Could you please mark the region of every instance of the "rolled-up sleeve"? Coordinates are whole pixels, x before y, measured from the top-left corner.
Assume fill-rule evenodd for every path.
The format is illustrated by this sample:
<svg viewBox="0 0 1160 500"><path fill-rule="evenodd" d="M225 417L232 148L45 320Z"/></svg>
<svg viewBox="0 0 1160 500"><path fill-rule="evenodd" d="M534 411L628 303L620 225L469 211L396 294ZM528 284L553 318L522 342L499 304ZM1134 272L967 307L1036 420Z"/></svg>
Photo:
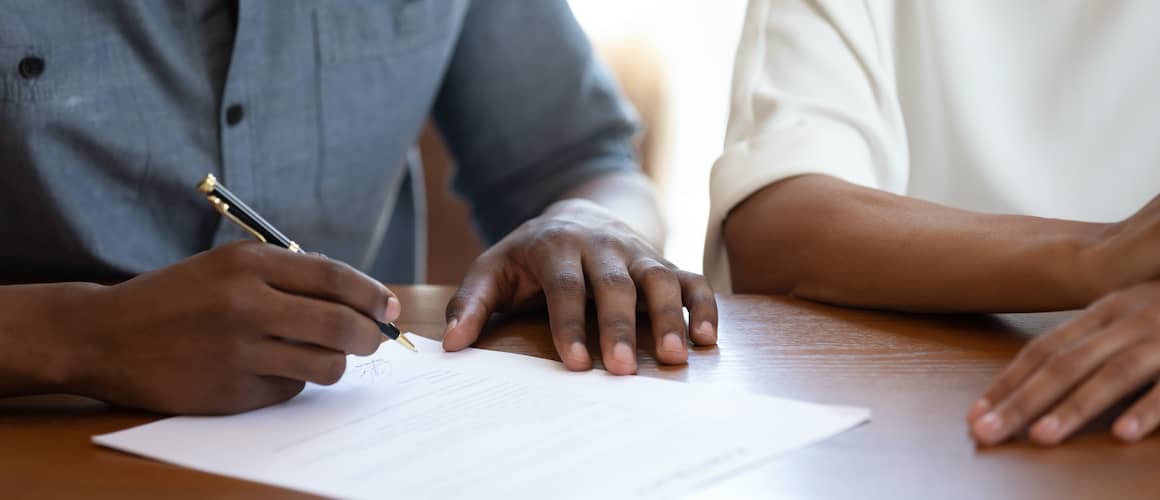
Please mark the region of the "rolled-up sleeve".
<svg viewBox="0 0 1160 500"><path fill-rule="evenodd" d="M889 36L889 12L874 11L869 2L849 0L750 0L735 65L730 119L724 153L715 163L711 176L711 206L705 253L705 272L717 289L724 292L731 290L728 261L722 238L722 225L731 210L754 193L777 181L802 174L825 174L865 186L901 193L906 190L908 157L905 130L896 92L891 47L880 37Z"/></svg>
<svg viewBox="0 0 1160 500"><path fill-rule="evenodd" d="M490 242L497 241L522 222L534 216L573 187L601 174L638 169L631 141L637 129L635 114L623 99L608 71L597 60L589 43L564 0L539 0L532 2L474 1L466 16L460 38L435 105L435 119L457 164L454 187L469 203L482 234Z"/></svg>

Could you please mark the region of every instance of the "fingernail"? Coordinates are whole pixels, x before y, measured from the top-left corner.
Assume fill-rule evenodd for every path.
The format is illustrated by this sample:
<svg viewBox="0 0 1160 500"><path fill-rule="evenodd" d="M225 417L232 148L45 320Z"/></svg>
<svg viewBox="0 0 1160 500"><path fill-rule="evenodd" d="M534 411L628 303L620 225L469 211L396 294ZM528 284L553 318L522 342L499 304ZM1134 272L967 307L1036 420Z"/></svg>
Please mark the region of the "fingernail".
<svg viewBox="0 0 1160 500"><path fill-rule="evenodd" d="M990 412L981 417L975 425L975 429L978 434L987 441L996 441L1002 425L1002 419L995 412Z"/></svg>
<svg viewBox="0 0 1160 500"><path fill-rule="evenodd" d="M1048 415L1037 422L1032 429L1032 433L1041 439L1045 439L1050 441L1054 441L1060 428L1060 419L1054 415Z"/></svg>
<svg viewBox="0 0 1160 500"><path fill-rule="evenodd" d="M616 363L626 366L631 366L635 372L635 357L632 347L625 343L616 343L613 349L612 358Z"/></svg>
<svg viewBox="0 0 1160 500"><path fill-rule="evenodd" d="M1140 428L1140 423L1138 418L1130 416L1122 419L1118 424L1116 430L1117 435L1122 439L1127 440L1134 440L1138 439L1138 435Z"/></svg>
<svg viewBox="0 0 1160 500"><path fill-rule="evenodd" d="M703 321L697 326L697 330L698 334L704 338L712 339L712 341L716 341L716 333L714 328L712 324L708 321Z"/></svg>
<svg viewBox="0 0 1160 500"><path fill-rule="evenodd" d="M568 354L570 358L576 361L582 361L586 359L588 355L587 347L583 343L579 342L573 342L569 348L569 352Z"/></svg>
<svg viewBox="0 0 1160 500"><path fill-rule="evenodd" d="M982 415L991 410L991 402L984 398L974 402L969 409L968 414L968 421L972 422Z"/></svg>
<svg viewBox="0 0 1160 500"><path fill-rule="evenodd" d="M457 326L459 321L458 318L453 318L448 322L447 326L446 331L449 332L455 328Z"/></svg>
<svg viewBox="0 0 1160 500"><path fill-rule="evenodd" d="M671 332L664 335L662 339L661 350L667 352L681 352L687 347L679 334L674 332Z"/></svg>
<svg viewBox="0 0 1160 500"><path fill-rule="evenodd" d="M387 307L385 313L385 317L384 321L389 322L395 321L401 315L401 303L396 297L390 297L387 302Z"/></svg>

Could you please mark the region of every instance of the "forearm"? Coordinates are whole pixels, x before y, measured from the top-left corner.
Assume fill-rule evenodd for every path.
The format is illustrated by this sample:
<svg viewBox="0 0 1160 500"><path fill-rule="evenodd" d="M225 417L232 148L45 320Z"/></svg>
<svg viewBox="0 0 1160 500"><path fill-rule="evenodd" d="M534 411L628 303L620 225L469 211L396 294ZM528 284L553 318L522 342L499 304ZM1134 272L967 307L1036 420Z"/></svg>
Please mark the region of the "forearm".
<svg viewBox="0 0 1160 500"><path fill-rule="evenodd" d="M658 208L654 190L649 180L640 172L624 172L604 175L592 179L570 190L557 201L578 198L590 200L611 211L640 234L657 250L663 250L667 230Z"/></svg>
<svg viewBox="0 0 1160 500"><path fill-rule="evenodd" d="M67 339L68 330L76 327L69 322L84 323L84 318L76 318L77 310L68 306L80 296L98 285L71 283L64 284L0 286L0 397L59 392L69 392L71 375L76 371L70 353L78 347Z"/></svg>
<svg viewBox="0 0 1160 500"><path fill-rule="evenodd" d="M735 292L786 293L823 302L863 307L936 312L987 312L1055 310L1084 307L1104 292L1082 251L1105 229L1105 225L1020 216L984 214L960 210L853 185L828 176L810 175L788 179L767 187L736 207L726 221L724 232Z"/></svg>

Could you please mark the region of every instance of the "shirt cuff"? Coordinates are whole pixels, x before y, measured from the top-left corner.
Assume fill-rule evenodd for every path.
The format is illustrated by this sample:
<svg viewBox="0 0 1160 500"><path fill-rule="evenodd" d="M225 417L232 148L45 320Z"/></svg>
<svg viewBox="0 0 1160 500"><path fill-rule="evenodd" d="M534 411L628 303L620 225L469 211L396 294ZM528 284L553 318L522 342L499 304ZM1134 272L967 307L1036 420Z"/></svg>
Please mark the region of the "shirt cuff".
<svg viewBox="0 0 1160 500"><path fill-rule="evenodd" d="M764 187L791 177L808 174L824 174L867 187L880 189L882 184L875 174L873 156L866 140L854 129L841 125L824 125L816 123L780 129L737 142L728 147L713 167L710 184L711 199L704 257L704 270L709 281L719 293L732 293L728 258L722 235L723 223L732 209Z"/></svg>

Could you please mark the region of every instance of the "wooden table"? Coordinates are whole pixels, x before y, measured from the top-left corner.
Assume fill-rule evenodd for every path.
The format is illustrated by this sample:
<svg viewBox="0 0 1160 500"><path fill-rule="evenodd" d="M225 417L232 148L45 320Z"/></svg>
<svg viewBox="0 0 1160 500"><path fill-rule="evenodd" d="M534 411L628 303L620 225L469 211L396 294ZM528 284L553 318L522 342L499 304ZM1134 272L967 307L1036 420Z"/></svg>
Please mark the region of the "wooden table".
<svg viewBox="0 0 1160 500"><path fill-rule="evenodd" d="M658 367L649 352L641 352L640 375L743 388L756 392L822 402L869 406L874 414L872 423L752 469L696 493L692 497L831 498L1160 498L1160 437L1127 447L1107 436L1108 422L1095 425L1059 449L1041 449L1024 441L989 450L977 450L966 434L964 409L1029 336L1044 331L1063 317L1059 315L966 316L962 317L909 316L839 309L783 298L738 296L721 298L720 346L694 350L686 367ZM49 396L0 400L0 497L215 498L306 498L301 494L161 464L91 445L89 436L149 422L157 416L115 409L81 398ZM544 318L528 316L498 322L479 346L555 359ZM399 326L437 339L443 330L442 309L453 290L441 287L396 287L406 309Z"/></svg>

